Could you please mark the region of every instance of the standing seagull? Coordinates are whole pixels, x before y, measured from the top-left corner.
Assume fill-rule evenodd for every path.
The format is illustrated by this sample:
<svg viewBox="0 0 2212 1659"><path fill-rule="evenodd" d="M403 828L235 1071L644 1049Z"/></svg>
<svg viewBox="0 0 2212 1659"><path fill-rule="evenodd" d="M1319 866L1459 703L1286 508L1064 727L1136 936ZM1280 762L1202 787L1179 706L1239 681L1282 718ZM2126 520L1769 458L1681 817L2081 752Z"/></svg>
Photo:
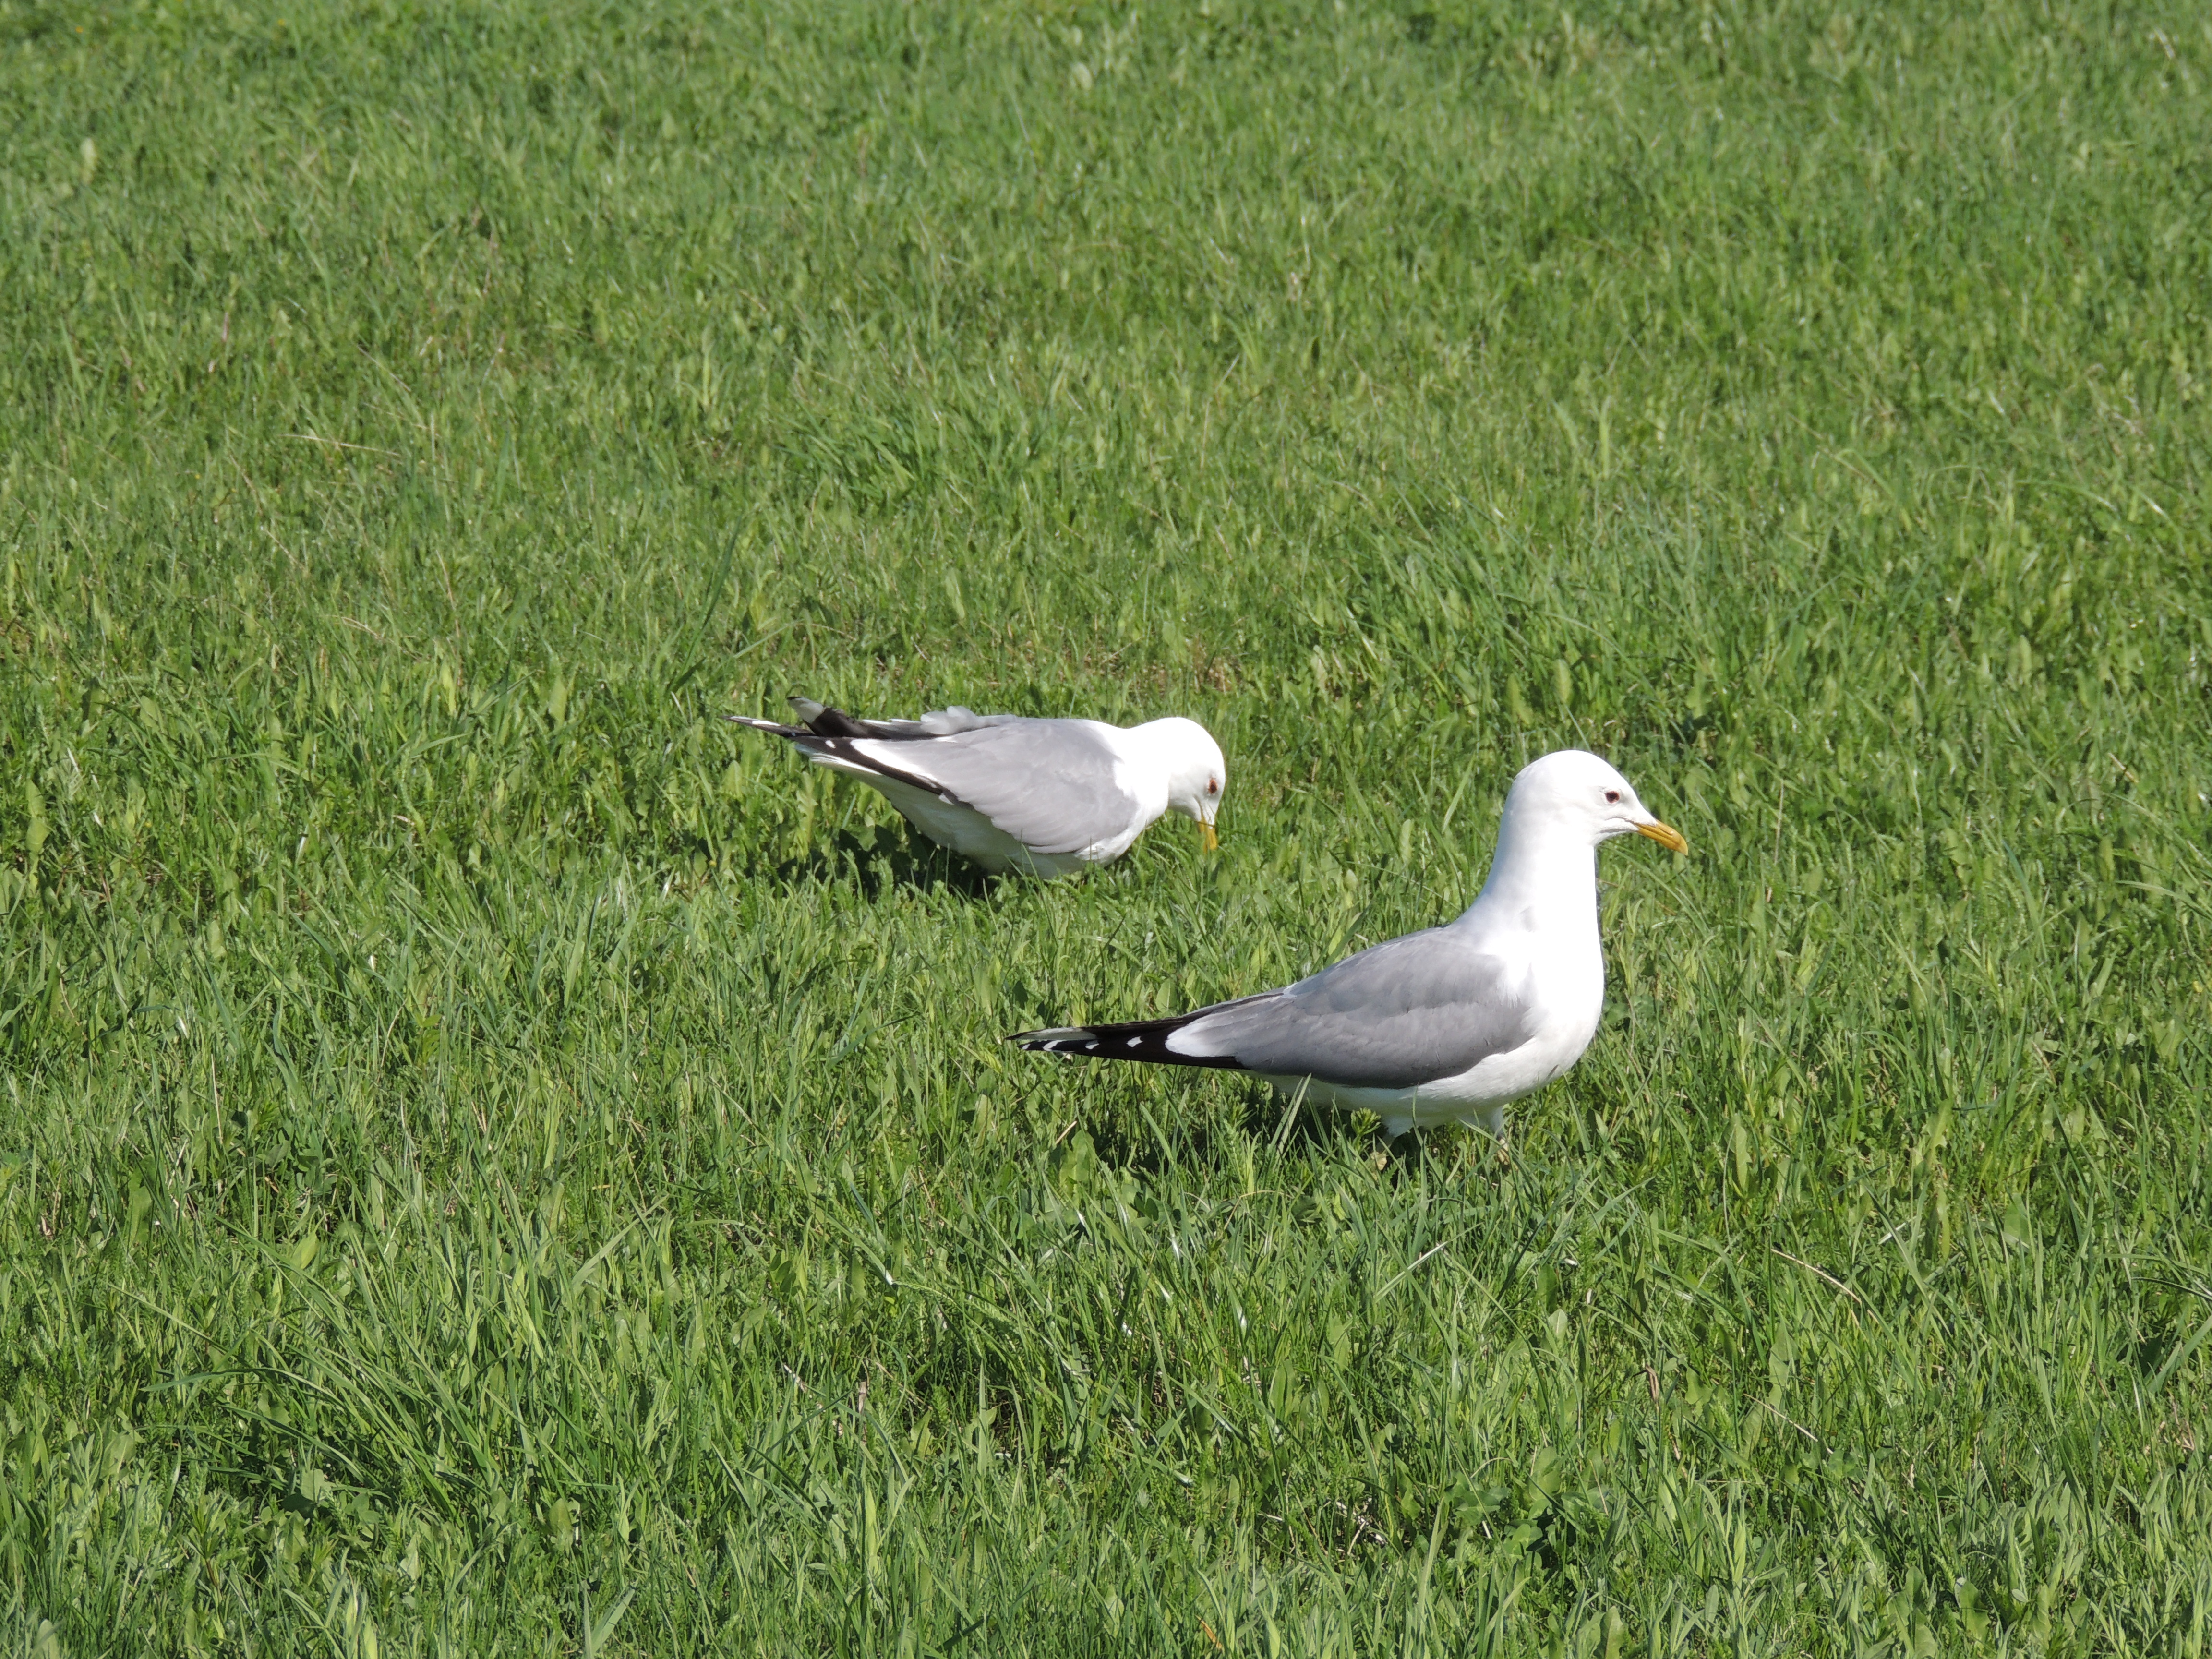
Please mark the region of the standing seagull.
<svg viewBox="0 0 2212 1659"><path fill-rule="evenodd" d="M920 833L996 873L1012 868L1050 878L1113 860L1127 850L1144 830L1171 807L1197 821L1206 851L1217 846L1214 821L1227 776L1223 752L1203 726L1176 716L1126 728L1090 720L979 715L957 705L912 720L863 720L810 699L793 697L804 726L732 715L734 722L788 739L820 765L855 776L883 793Z"/></svg>
<svg viewBox="0 0 2212 1659"><path fill-rule="evenodd" d="M1236 1069L1320 1103L1376 1112L1392 1139L1419 1126L1459 1119L1504 1137L1505 1104L1562 1075L1584 1051L1598 1026L1605 989L1595 881L1595 848L1601 841L1632 831L1686 853L1685 837L1652 816L1617 770L1591 753L1568 750L1547 755L1522 769L1508 793L1491 874L1475 902L1454 922L1381 943L1289 987L1167 1018L1023 1032L1009 1039L1029 1051Z"/></svg>

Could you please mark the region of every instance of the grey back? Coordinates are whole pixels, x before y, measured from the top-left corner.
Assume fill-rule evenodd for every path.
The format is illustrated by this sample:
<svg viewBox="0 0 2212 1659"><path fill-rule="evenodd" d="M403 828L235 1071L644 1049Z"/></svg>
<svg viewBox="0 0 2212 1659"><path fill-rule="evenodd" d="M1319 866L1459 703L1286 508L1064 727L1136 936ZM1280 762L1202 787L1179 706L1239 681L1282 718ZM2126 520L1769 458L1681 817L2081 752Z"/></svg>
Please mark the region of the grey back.
<svg viewBox="0 0 2212 1659"><path fill-rule="evenodd" d="M945 793L981 813L998 828L1038 854L1070 854L1128 830L1139 803L1114 778L1114 751L1089 724L1077 720L975 716L963 709L927 715L923 722L960 720L956 729L915 744L899 756L901 764L941 784Z"/></svg>

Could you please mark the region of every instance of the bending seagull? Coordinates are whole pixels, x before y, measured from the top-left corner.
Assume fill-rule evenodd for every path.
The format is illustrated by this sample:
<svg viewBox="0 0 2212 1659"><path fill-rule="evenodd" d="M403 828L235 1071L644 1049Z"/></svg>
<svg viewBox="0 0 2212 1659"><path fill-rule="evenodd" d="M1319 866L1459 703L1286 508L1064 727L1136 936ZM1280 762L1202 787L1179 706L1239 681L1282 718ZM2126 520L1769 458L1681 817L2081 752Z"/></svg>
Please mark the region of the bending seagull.
<svg viewBox="0 0 2212 1659"><path fill-rule="evenodd" d="M1236 1069L1319 1103L1375 1112L1393 1139L1413 1127L1449 1120L1470 1121L1502 1138L1504 1105L1562 1075L1584 1051L1600 1023L1604 987L1595 880L1595 847L1605 839L1634 831L1682 853L1686 841L1647 811L1622 775L1595 755L1571 750L1543 756L1517 775L1504 806L1494 861L1481 894L1456 921L1381 943L1286 988L1172 1018L1023 1032L1009 1039L1030 1051Z"/></svg>
<svg viewBox="0 0 2212 1659"><path fill-rule="evenodd" d="M1206 729L1188 718L1170 717L1127 729L1090 720L981 715L957 706L911 720L863 720L810 699L792 697L804 726L732 715L734 722L788 739L818 764L855 776L883 793L920 833L996 873L1012 868L1048 877L1113 860L1168 809L1179 811L1199 823L1203 848L1216 847L1214 820L1227 777L1223 753Z"/></svg>

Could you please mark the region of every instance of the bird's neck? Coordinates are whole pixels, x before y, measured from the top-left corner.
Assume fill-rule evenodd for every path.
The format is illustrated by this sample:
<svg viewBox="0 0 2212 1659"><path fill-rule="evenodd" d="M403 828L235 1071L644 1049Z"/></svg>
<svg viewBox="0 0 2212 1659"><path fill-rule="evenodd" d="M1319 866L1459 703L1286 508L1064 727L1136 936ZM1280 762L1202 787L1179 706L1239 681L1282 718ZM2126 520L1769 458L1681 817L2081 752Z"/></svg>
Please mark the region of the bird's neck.
<svg viewBox="0 0 2212 1659"><path fill-rule="evenodd" d="M1598 921L1595 848L1577 837L1539 833L1540 826L1518 822L1510 812L1503 823L1492 866L1482 890L1462 919L1472 925L1542 933L1554 937L1586 932L1595 942Z"/></svg>

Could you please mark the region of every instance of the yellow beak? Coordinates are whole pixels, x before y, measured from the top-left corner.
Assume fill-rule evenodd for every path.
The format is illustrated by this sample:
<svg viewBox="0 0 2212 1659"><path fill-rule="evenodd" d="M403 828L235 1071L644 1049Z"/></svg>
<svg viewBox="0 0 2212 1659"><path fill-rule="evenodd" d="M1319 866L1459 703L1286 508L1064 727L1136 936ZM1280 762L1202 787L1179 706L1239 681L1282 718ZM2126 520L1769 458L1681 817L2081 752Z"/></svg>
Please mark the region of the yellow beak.
<svg viewBox="0 0 2212 1659"><path fill-rule="evenodd" d="M1210 853L1216 851L1218 845L1218 838L1215 827L1212 823L1201 821L1199 824L1201 848L1204 852Z"/></svg>
<svg viewBox="0 0 2212 1659"><path fill-rule="evenodd" d="M1656 823L1636 825L1638 833L1655 841L1673 852L1685 854L1688 849L1686 840L1679 831L1662 823Z"/></svg>

